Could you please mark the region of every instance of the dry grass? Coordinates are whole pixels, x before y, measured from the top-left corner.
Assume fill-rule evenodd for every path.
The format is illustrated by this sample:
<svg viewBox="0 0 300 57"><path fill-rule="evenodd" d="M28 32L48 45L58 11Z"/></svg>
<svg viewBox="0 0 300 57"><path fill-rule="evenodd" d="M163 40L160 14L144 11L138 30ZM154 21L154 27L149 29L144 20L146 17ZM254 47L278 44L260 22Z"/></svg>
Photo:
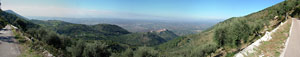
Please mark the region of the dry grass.
<svg viewBox="0 0 300 57"><path fill-rule="evenodd" d="M272 39L271 40L262 42L262 43L256 50L255 48L256 52L249 55L249 57L257 57L261 55L263 55L265 57L279 57L281 53L283 50L285 41L287 40L290 28L292 21L292 19L290 19L287 21L288 22L279 27L279 29L271 35L272 37Z"/></svg>
<svg viewBox="0 0 300 57"><path fill-rule="evenodd" d="M31 42L27 41L26 41L24 36L21 36L22 33L18 31L14 30L13 31L14 36L15 34L16 39L18 42L19 43L18 46L21 52L21 54L17 57L43 57L41 53L37 52L35 51L37 50L34 50L29 47L29 43ZM24 40L26 42L20 42L20 40Z"/></svg>
<svg viewBox="0 0 300 57"><path fill-rule="evenodd" d="M26 44L23 44L19 46L22 46L21 51L22 52L20 56L18 57L42 57L44 56L40 53L36 52L36 50L34 50L27 46L29 45Z"/></svg>

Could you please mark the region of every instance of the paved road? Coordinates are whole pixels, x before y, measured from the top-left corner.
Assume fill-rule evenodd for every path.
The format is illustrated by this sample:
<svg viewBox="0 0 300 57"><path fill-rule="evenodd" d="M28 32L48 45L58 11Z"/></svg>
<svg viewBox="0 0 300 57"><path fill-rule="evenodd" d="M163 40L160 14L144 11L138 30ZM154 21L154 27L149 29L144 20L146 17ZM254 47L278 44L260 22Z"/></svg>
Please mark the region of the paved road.
<svg viewBox="0 0 300 57"><path fill-rule="evenodd" d="M18 44L16 43L14 38L13 37L13 31L12 33L11 28L8 24L4 29L0 30L0 57L18 57L16 56L20 55L20 51L18 47Z"/></svg>
<svg viewBox="0 0 300 57"><path fill-rule="evenodd" d="M290 38L287 43L286 51L285 52L284 57L300 57L300 20L293 18L293 23L292 21L293 25L291 28L292 31L291 32Z"/></svg>

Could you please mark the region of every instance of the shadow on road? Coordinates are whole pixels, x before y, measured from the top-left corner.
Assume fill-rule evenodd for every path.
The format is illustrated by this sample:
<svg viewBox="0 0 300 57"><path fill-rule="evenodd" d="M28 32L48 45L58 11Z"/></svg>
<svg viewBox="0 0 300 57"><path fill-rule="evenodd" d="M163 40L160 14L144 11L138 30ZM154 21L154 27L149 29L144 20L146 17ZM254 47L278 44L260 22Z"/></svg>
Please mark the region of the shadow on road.
<svg viewBox="0 0 300 57"><path fill-rule="evenodd" d="M6 31L11 31L11 29L0 29L1 32L0 33L1 36L2 35L1 37L0 35L0 41L1 41L0 43L1 44L1 42L5 42L10 43L15 43L13 39L15 37L11 36L2 36L4 35L2 34L6 34L8 32Z"/></svg>
<svg viewBox="0 0 300 57"><path fill-rule="evenodd" d="M7 37L1 36L0 39L0 41L5 42L11 43L15 43L13 39L13 36L5 36Z"/></svg>
<svg viewBox="0 0 300 57"><path fill-rule="evenodd" d="M11 29L0 29L0 31L9 31Z"/></svg>

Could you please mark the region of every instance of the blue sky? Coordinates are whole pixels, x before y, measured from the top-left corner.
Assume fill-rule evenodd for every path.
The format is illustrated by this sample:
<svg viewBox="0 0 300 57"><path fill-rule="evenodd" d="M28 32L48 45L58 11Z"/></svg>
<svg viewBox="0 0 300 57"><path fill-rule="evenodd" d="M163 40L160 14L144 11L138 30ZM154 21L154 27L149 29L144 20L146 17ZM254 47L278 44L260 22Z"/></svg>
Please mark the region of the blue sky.
<svg viewBox="0 0 300 57"><path fill-rule="evenodd" d="M11 9L24 16L36 16L59 17L82 18L115 18L136 19L226 19L232 17L237 17L246 15L263 9L266 8L283 1L284 0L2 0L2 7L4 10Z"/></svg>

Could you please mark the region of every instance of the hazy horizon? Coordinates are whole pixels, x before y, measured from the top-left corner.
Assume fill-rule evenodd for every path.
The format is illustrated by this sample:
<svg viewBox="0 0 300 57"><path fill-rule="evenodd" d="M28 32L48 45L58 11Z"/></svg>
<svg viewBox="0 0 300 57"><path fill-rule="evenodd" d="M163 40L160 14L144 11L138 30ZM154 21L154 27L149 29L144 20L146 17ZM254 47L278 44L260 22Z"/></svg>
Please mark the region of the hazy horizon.
<svg viewBox="0 0 300 57"><path fill-rule="evenodd" d="M300 43L300 0L0 0L0 57L284 57L299 56L300 46L299 41Z"/></svg>
<svg viewBox="0 0 300 57"><path fill-rule="evenodd" d="M123 0L84 0L86 1L78 0L28 0L20 2L22 0L2 0L2 9L5 10L12 10L23 16L28 17L32 16L51 17L55 17L78 18L110 18L133 19L174 19L183 20L188 19L186 20L208 19L226 19L232 17L237 17L246 15L263 9L266 8L283 1L284 0L250 0L246 1L242 0L225 0L227 1L219 0L188 0L190 1L182 0L163 0L165 1L157 0L129 0L131 1Z"/></svg>

